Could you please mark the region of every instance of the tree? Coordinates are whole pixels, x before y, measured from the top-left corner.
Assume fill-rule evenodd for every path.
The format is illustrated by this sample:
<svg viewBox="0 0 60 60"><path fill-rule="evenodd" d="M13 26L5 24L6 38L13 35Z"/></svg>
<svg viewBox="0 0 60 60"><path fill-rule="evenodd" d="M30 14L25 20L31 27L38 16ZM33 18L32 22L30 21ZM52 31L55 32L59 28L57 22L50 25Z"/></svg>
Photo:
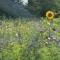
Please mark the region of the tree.
<svg viewBox="0 0 60 60"><path fill-rule="evenodd" d="M58 6L60 5L56 4L57 1L57 4L59 0L28 0L28 7L29 11L33 13L34 15L39 16L45 16L45 14L47 10L58 11Z"/></svg>

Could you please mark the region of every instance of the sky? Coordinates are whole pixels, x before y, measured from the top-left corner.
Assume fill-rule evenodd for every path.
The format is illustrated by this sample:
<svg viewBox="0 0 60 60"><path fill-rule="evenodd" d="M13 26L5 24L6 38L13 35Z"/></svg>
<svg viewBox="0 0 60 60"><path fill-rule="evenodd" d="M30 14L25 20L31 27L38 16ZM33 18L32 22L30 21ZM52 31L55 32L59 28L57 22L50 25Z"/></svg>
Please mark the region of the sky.
<svg viewBox="0 0 60 60"><path fill-rule="evenodd" d="M28 2L28 0L22 0L22 1L25 6Z"/></svg>

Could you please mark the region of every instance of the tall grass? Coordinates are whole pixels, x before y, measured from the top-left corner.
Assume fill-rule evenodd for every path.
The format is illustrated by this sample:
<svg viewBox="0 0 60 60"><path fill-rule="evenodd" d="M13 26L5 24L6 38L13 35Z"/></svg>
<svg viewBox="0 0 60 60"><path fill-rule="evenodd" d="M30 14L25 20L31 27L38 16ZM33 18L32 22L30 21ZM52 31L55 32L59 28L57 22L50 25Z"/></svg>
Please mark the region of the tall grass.
<svg viewBox="0 0 60 60"><path fill-rule="evenodd" d="M14 19L6 19L4 18L0 20L0 60L60 60L60 49L58 48L59 46L60 28L59 30L60 26L60 22L59 24L60 21L59 20L60 18L56 19L53 20L53 24L51 28L51 32L50 32L54 38L56 38L55 40L51 39L51 41L48 40L49 30L48 32L49 28L47 19L42 19L44 18L40 19L34 19L36 18L32 19L23 19L25 18L21 19L20 18ZM56 29L54 32L53 28Z"/></svg>

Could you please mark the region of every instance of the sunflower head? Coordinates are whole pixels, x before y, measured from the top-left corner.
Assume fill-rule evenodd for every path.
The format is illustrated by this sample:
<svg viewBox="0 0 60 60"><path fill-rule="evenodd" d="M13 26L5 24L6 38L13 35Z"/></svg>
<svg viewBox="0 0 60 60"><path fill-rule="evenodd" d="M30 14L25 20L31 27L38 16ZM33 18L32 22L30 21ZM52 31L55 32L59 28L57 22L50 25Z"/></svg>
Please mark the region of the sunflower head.
<svg viewBox="0 0 60 60"><path fill-rule="evenodd" d="M46 18L47 16L48 20L52 20L54 17L54 12L52 11L47 11L46 14Z"/></svg>

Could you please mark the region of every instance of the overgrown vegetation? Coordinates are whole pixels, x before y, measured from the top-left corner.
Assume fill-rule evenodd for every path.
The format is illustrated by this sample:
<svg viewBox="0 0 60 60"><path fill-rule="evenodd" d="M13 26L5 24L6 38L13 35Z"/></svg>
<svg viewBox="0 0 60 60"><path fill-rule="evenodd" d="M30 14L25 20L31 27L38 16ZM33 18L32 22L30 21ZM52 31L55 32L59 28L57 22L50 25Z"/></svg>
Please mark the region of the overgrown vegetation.
<svg viewBox="0 0 60 60"><path fill-rule="evenodd" d="M51 32L53 37L56 39L53 40L52 38L49 42L48 38L49 30L48 22L46 18L44 20L43 18L39 19L34 19L36 18L32 19L22 19L18 18L14 20L12 19L7 19L3 18L5 19L0 20L0 60L60 60L60 50L59 45L60 47L59 43L60 37L60 26L59 21L60 23L60 18L56 19L53 20L53 24L51 28Z"/></svg>

